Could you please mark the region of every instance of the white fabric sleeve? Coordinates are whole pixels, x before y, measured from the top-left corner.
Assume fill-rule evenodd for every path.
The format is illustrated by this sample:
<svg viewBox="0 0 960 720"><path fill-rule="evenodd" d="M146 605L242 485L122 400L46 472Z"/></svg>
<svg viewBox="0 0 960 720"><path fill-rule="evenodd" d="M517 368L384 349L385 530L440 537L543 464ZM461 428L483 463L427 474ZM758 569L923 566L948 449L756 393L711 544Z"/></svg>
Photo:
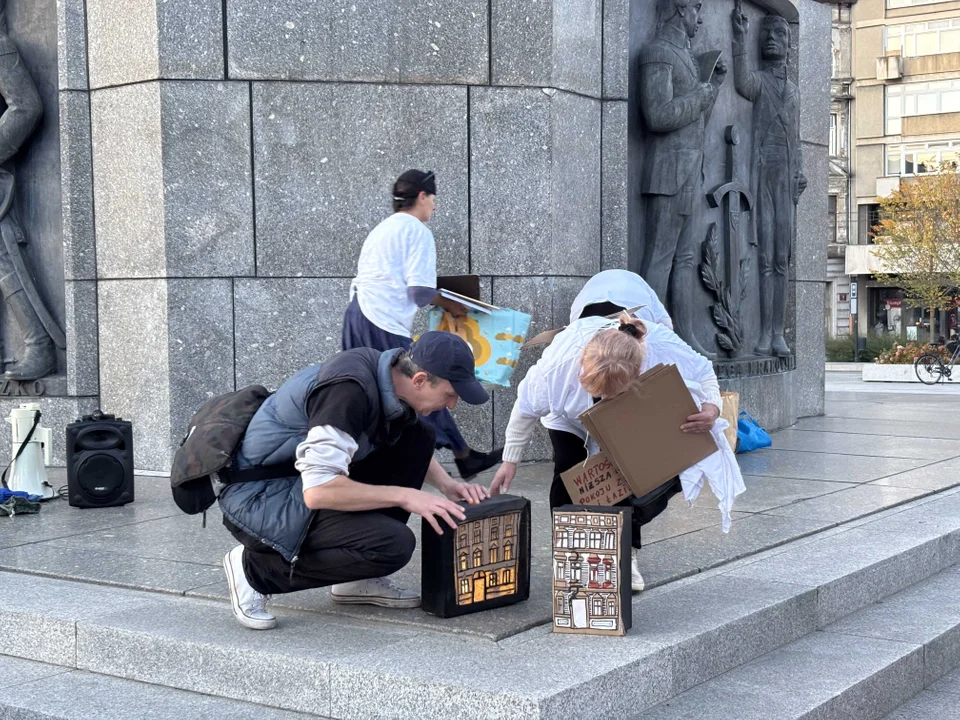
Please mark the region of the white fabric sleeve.
<svg viewBox="0 0 960 720"><path fill-rule="evenodd" d="M504 462L520 463L524 450L531 439L539 418L522 414L520 402L516 402L513 407L505 433L505 441L502 458Z"/></svg>
<svg viewBox="0 0 960 720"><path fill-rule="evenodd" d="M668 362L674 362L679 368L682 378L695 382L700 386L704 401L716 405L722 412L722 403L718 380L715 374L711 361L691 348L687 343L674 333L670 332L665 345L663 349L667 351L668 357L659 361Z"/></svg>
<svg viewBox="0 0 960 720"><path fill-rule="evenodd" d="M346 476L352 459L358 448L356 441L349 435L330 425L312 427L305 440L299 444L296 450L295 468L300 472L303 490L324 484L341 475Z"/></svg>
<svg viewBox="0 0 960 720"><path fill-rule="evenodd" d="M437 263L435 242L432 234L429 229L421 225L415 230L411 230L407 239L406 250L403 260L403 277L405 284L409 287L414 286L436 288L437 280Z"/></svg>

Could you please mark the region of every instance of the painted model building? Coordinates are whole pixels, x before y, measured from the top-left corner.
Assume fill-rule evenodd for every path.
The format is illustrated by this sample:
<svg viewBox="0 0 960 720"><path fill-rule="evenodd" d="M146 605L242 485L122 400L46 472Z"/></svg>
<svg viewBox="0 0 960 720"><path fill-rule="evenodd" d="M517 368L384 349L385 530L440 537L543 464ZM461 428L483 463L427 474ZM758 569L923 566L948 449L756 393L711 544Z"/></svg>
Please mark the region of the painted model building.
<svg viewBox="0 0 960 720"><path fill-rule="evenodd" d="M422 562L421 581L422 607L426 612L443 617L451 617L507 605L528 599L529 593L530 553L530 502L524 498L507 495L498 495L476 505L461 503L467 518L452 532L447 529L440 537L426 521L422 522Z"/></svg>
<svg viewBox="0 0 960 720"><path fill-rule="evenodd" d="M632 626L630 591L631 508L626 507L601 507L563 506L553 510L553 630L559 632L622 635Z"/></svg>

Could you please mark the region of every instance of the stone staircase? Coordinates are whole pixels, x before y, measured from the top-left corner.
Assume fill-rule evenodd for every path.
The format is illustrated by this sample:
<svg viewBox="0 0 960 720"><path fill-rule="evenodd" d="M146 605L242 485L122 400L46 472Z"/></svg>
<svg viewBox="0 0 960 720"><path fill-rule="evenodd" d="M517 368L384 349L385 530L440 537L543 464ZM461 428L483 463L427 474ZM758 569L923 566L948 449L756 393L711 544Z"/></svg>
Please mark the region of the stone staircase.
<svg viewBox="0 0 960 720"><path fill-rule="evenodd" d="M239 627L223 602L102 586L8 572L0 572L0 653L0 713L0 717L31 718L303 717L366 718L737 718L804 718L843 719L960 717L960 679L951 676L960 658L960 489L931 496L638 595L634 601L634 629L624 638L562 636L540 626L498 641L423 628L304 612L282 611L278 629L258 634Z"/></svg>

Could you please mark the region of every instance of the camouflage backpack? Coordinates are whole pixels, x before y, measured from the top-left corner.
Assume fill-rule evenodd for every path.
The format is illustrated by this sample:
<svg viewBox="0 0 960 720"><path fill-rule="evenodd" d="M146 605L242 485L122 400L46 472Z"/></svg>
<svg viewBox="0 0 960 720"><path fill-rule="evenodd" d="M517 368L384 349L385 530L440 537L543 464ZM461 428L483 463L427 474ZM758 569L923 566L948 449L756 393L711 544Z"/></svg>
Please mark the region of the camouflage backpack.
<svg viewBox="0 0 960 720"><path fill-rule="evenodd" d="M239 390L209 399L192 415L187 433L174 456L170 476L173 498L179 508L187 514L204 513L216 500L222 487L230 483L289 477L298 473L291 462L240 470L233 467L234 457L249 424L260 407L270 394L263 386L252 385Z"/></svg>

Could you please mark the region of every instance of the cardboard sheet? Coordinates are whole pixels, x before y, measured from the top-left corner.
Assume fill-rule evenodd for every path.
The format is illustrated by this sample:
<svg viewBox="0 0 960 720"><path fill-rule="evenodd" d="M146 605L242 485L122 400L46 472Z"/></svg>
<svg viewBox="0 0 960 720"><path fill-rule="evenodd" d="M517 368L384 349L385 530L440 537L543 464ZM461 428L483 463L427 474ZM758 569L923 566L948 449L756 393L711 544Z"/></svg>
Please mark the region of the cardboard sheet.
<svg viewBox="0 0 960 720"><path fill-rule="evenodd" d="M574 505L611 506L631 496L632 491L615 464L602 452L560 475Z"/></svg>
<svg viewBox="0 0 960 720"><path fill-rule="evenodd" d="M634 495L642 497L688 468L717 451L717 447L710 433L685 433L679 429L688 417L699 412L675 365L658 365L646 372L634 388L614 398L600 402L580 415L580 419L603 451L618 466Z"/></svg>

